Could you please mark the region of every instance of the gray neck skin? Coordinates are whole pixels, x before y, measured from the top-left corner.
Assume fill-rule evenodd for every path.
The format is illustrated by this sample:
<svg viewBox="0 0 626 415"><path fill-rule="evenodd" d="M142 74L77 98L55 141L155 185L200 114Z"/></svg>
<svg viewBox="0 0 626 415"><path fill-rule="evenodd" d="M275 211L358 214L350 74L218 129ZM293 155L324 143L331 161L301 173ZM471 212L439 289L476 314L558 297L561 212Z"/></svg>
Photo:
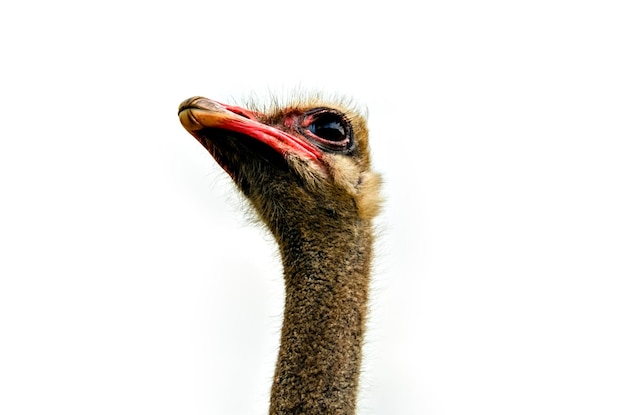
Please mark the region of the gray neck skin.
<svg viewBox="0 0 626 415"><path fill-rule="evenodd" d="M279 239L284 269L285 287L285 304L281 343L271 396L270 415L328 415L354 415L356 408L356 401L361 360L361 351L366 320L372 244L371 224L357 218L352 224L343 224L339 227L321 229L319 224L307 229L290 230Z"/></svg>

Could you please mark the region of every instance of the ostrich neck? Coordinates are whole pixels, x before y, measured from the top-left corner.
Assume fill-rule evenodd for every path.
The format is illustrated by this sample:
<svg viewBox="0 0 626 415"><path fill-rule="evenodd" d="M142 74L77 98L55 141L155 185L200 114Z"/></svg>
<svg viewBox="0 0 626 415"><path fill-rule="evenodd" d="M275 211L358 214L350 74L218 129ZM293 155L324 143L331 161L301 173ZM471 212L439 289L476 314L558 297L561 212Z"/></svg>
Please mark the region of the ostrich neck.
<svg viewBox="0 0 626 415"><path fill-rule="evenodd" d="M285 306L280 348L271 396L270 415L321 414L350 415L355 413L362 347L366 319L372 243L371 223L356 218L352 223L338 222L331 226L313 224L283 233L278 239L284 268L285 288Z"/></svg>

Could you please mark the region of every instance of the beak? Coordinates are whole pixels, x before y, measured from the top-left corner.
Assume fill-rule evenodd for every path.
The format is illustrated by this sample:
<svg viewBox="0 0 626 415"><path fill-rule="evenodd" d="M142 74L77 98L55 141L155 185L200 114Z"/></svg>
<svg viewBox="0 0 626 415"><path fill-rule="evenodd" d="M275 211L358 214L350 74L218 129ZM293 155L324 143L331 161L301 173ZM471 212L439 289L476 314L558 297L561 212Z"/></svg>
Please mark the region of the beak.
<svg viewBox="0 0 626 415"><path fill-rule="evenodd" d="M178 113L181 123L187 131L191 134L203 145L204 141L201 130L209 128L235 132L252 138L269 146L284 157L288 153L294 153L306 159L319 160L322 154L318 148L303 139L257 121L255 114L242 108L227 105L201 97L194 97L181 102Z"/></svg>

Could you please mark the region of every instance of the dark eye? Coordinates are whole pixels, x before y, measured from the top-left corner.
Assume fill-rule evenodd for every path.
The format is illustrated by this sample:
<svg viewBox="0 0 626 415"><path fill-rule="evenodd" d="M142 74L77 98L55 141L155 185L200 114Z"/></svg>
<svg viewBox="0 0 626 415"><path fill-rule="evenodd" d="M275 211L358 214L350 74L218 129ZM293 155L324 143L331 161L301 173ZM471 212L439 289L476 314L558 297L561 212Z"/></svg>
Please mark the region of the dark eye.
<svg viewBox="0 0 626 415"><path fill-rule="evenodd" d="M333 110L329 109L318 109L310 112L305 117L302 125L305 129L305 135L319 147L325 150L346 152L351 150L353 146L352 133L350 124L344 115Z"/></svg>
<svg viewBox="0 0 626 415"><path fill-rule="evenodd" d="M344 140L346 137L346 129L339 118L338 120L336 114L323 114L308 126L308 130L312 133L321 138L324 139L337 142Z"/></svg>

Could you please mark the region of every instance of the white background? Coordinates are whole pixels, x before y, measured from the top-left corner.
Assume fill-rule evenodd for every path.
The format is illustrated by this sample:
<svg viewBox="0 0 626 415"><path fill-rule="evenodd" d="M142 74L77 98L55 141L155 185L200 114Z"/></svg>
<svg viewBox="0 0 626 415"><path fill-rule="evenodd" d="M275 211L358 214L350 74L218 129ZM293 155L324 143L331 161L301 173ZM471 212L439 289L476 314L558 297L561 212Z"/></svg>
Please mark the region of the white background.
<svg viewBox="0 0 626 415"><path fill-rule="evenodd" d="M625 414L626 410L626 17L621 1L430 1L418 2L264 1L76 2L62 1L3 2L0 8L0 414L265 414L281 322L282 282L273 240L244 216L241 199L205 150L179 124L176 107L185 98L199 94L227 102L250 95L310 88L348 94L369 108L374 163L385 179L386 208L378 223L380 231L360 414Z"/></svg>

